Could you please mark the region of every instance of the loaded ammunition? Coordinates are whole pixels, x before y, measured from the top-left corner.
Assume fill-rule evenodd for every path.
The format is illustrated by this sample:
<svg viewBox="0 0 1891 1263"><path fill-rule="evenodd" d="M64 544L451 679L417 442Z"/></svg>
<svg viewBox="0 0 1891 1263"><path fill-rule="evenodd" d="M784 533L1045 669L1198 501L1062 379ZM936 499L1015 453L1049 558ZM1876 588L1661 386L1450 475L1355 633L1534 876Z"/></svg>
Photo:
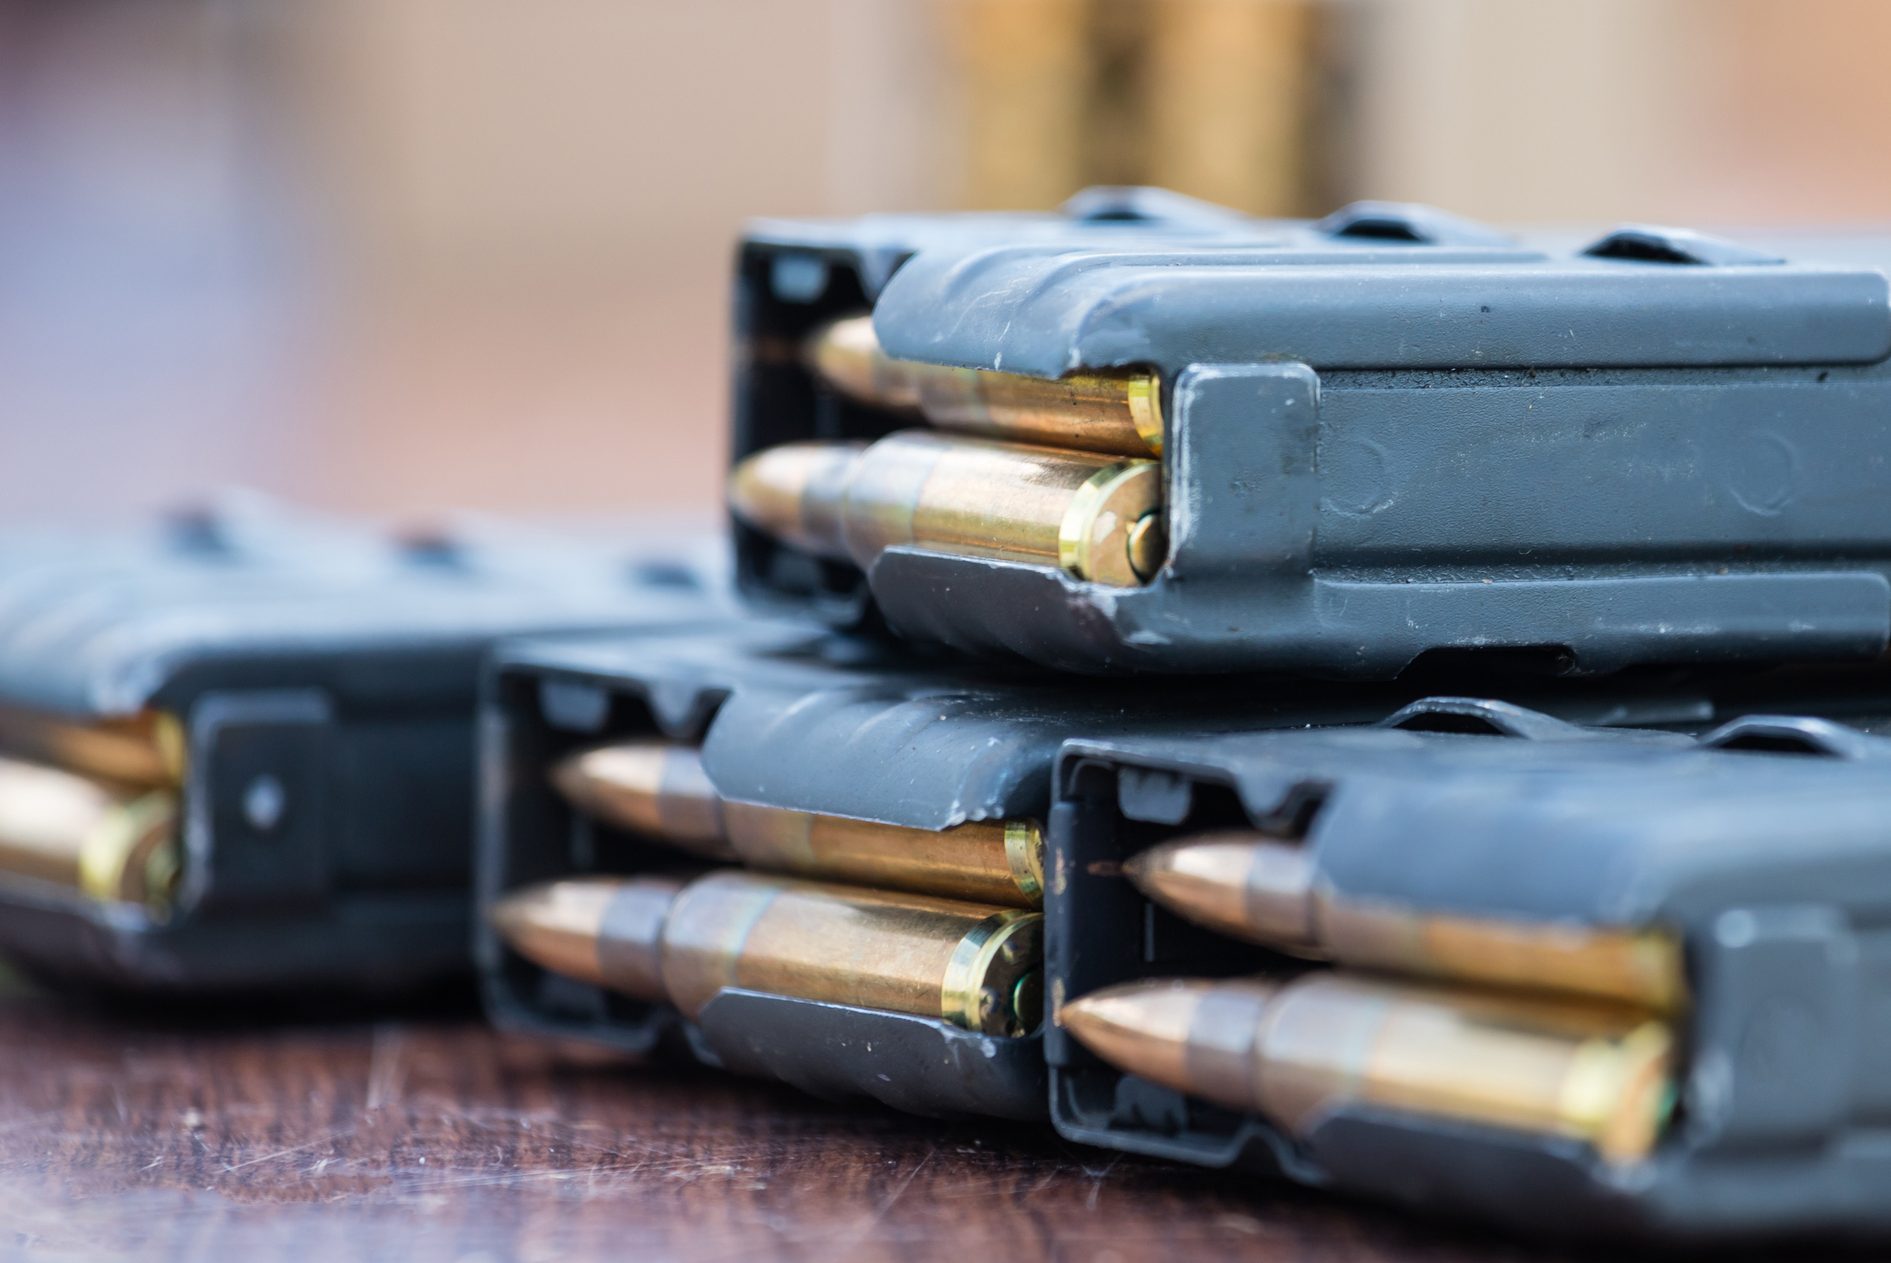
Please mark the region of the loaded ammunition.
<svg viewBox="0 0 1891 1263"><path fill-rule="evenodd" d="M176 796L165 790L118 789L64 770L0 758L0 877L20 877L49 883L97 900L141 904L156 913L168 907L178 873Z"/></svg>
<svg viewBox="0 0 1891 1263"><path fill-rule="evenodd" d="M1159 378L1149 372L1077 373L1054 379L897 359L887 356L874 333L871 316L863 315L837 321L819 330L807 344L806 358L828 386L859 402L889 410L915 411L943 429L1046 446L1139 457L1161 454L1163 433Z"/></svg>
<svg viewBox="0 0 1891 1263"><path fill-rule="evenodd" d="M159 711L146 711L132 718L76 722L38 711L0 706L0 754L126 785L156 788L180 784L184 773L184 739L182 726L175 716Z"/></svg>
<svg viewBox="0 0 1891 1263"><path fill-rule="evenodd" d="M887 549L902 546L1060 567L1079 578L1111 586L1136 586L1152 576L1165 558L1168 540L1162 514L1163 474L1158 462L905 430L863 447L845 443L793 443L765 449L741 462L730 477L731 510L750 526L824 558L852 561L866 570Z"/></svg>
<svg viewBox="0 0 1891 1263"><path fill-rule="evenodd" d="M1214 681L1137 685L982 671L918 657L883 639L847 640L794 622L757 619L660 634L516 639L491 660L482 764L489 777L477 858L480 890L521 893L546 880L620 878L708 861L791 870L780 878L744 877L711 902L708 882L685 896L706 934L696 1000L655 1007L627 1002L531 966L506 944L518 938L484 915L476 942L489 1008L503 1025L644 1053L674 1032L676 1013L715 995L690 1021L689 1050L726 1071L772 1077L827 1096L861 1096L907 1112L1043 1119L1049 1110L1047 1050L1070 1042L1038 1021L1055 968L1047 952L1038 973L1038 905L1056 901L1047 811L1060 753L1076 735L1184 732L1196 737L1256 726L1377 720L1404 700L1396 693L1353 691L1333 697L1294 690L1264 702ZM665 852L655 841L675 819L690 820L700 841ZM1119 875L1119 853L1109 879L1123 903L1141 903ZM745 908L758 914L745 946L721 940L742 938ZM1142 937L1111 919L1112 942ZM1092 880L1086 870L1065 874L1064 888Z"/></svg>
<svg viewBox="0 0 1891 1263"><path fill-rule="evenodd" d="M550 532L483 519L415 532L323 518L240 496L133 530L0 530L0 757L33 766L0 792L0 954L30 970L120 992L211 999L305 990L395 996L469 973L476 710L481 659L493 642L518 635L702 625L726 616L715 553L648 520L612 530Z"/></svg>
<svg viewBox="0 0 1891 1263"><path fill-rule="evenodd" d="M663 936L663 974L672 999L686 1013L697 1013L721 989L735 987L936 1018L985 1034L1023 1036L1038 1027L1042 1011L1041 914L934 897L892 894L725 872L692 882L672 908Z"/></svg>
<svg viewBox="0 0 1891 1263"><path fill-rule="evenodd" d="M1338 1108L1358 1105L1584 1141L1607 1161L1633 1161L1652 1151L1673 1105L1673 1040L1666 1023L1631 1010L1420 987L1317 971L1286 980L1148 981L1110 987L1061 1006L1055 1020L1101 1059L1126 1072L1233 1109L1256 1112L1301 1139Z"/></svg>
<svg viewBox="0 0 1891 1263"><path fill-rule="evenodd" d="M1676 937L1656 930L1591 927L1572 922L1529 923L1431 912L1415 907L1349 897L1319 882L1311 853L1301 846L1244 831L1182 837L1135 856L1124 865L1125 874L1150 899L1190 920L1229 935L1295 955L1380 970L1529 990L1552 991L1619 1001L1669 1013L1685 1004L1686 987L1682 946Z"/></svg>
<svg viewBox="0 0 1891 1263"><path fill-rule="evenodd" d="M1877 727L1891 673L1856 668L1666 682L1645 699L1670 705L1700 687L1710 705L1698 717L1613 714L1614 734L1492 699L1430 697L1372 726L1274 733L1080 738L1065 744L1047 854L1051 1019L1044 1037L1053 1121L1067 1139L1214 1167L1234 1167L1538 1232L1700 1241L1737 1235L1887 1231L1891 1215L1865 1156L1886 1098L1891 946L1872 930L1887 913L1891 741L1793 710L1840 706ZM1158 1032L1153 1002L1108 988L1155 977L1223 976L1264 971L1279 1000L1235 993L1214 1019L1187 988ZM1663 947L1658 968L1626 946L1581 960L1578 986L1640 997L1636 1005L1571 994L1571 960L1543 944L1561 926L1583 935L1658 930L1686 953ZM1472 921L1470 937L1439 947L1405 924L1400 938L1344 928L1328 909L1439 913ZM1519 1055L1554 1012L1611 1015L1577 1062ZM1127 880L1200 922L1339 965L1294 964L1161 913ZM1353 990L1330 1018L1269 1010L1301 988ZM1294 1099L1329 1091L1342 1067L1356 1077L1324 1120L1294 1125ZM1665 1113L1650 1082L1665 1075L1674 1101L1647 1160L1623 1168L1608 1155L1651 1151L1638 1142ZM1490 929L1526 931L1530 953L1495 968L1474 958L1514 950ZM1393 1022L1418 994L1434 1009L1425 1026ZM1729 711L1744 716L1695 738L1654 729L1690 729ZM1519 1110L1517 1083L1531 1064L1540 1084ZM1439 972L1441 956L1455 977L1401 977L1390 970ZM1589 1118L1606 1142L1579 1143ZM1595 702L1591 684L1562 696Z"/></svg>
<svg viewBox="0 0 1891 1263"><path fill-rule="evenodd" d="M732 988L923 1016L991 1035L1022 1036L1037 1028L1042 1012L1041 914L960 901L894 894L723 871L677 886L663 879L570 879L524 889L499 900L492 911L493 928L517 951L547 968L647 1000L666 1000L694 1019L719 992Z"/></svg>
<svg viewBox="0 0 1891 1263"><path fill-rule="evenodd" d="M1041 906L1043 890L1043 837L1038 825L1029 820L974 822L934 831L720 799L707 777L697 749L659 741L636 741L583 751L555 765L552 780L570 802L596 818L711 859L736 860L757 868L874 887L1025 908Z"/></svg>
<svg viewBox="0 0 1891 1263"><path fill-rule="evenodd" d="M1422 206L1362 202L1308 221L1125 209L1108 194L1078 198L1056 222L931 214L758 224L738 255L737 344L751 349L736 377L733 449L743 456L783 444L840 437L871 442L913 423L1160 462L1169 531L1159 581L1122 591L1066 582L1056 555L994 532L1018 566L985 565L977 547L809 550L756 515L734 541L742 589L779 611L793 606L840 627L884 627L906 638L1073 672L1267 673L1393 680L1417 662L1518 654L1560 674L1603 674L1645 665L1873 660L1884 651L1891 531L1873 509L1891 489L1891 468L1876 459L1872 428L1891 402L1891 299L1869 251L1778 240L1745 244L1684 230L1626 223L1586 243L1561 233L1512 235ZM1714 452L1713 458L1674 461L1673 450ZM966 518L990 538L980 502Z"/></svg>

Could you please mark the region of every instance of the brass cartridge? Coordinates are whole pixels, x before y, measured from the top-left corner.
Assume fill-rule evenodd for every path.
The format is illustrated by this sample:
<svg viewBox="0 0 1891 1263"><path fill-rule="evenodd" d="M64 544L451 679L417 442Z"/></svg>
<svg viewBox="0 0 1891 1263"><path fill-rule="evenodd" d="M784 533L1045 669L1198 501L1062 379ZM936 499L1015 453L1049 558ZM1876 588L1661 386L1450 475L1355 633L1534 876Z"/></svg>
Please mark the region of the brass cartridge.
<svg viewBox="0 0 1891 1263"><path fill-rule="evenodd" d="M1041 914L953 900L901 895L723 871L681 885L659 878L567 880L521 890L498 901L491 914L495 929L516 950L544 967L645 999L666 999L693 1019L721 989L735 988L925 1016L993 1035L1020 1036L1037 1028L1042 1013Z"/></svg>
<svg viewBox="0 0 1891 1263"><path fill-rule="evenodd" d="M98 900L141 904L158 913L168 907L179 871L176 798L169 790L120 790L68 771L0 758L0 873L47 882Z"/></svg>
<svg viewBox="0 0 1891 1263"><path fill-rule="evenodd" d="M728 801L723 807L733 848L745 863L760 868L877 887L1022 908L1041 907L1043 895L1043 837L1037 824L1030 820L969 822L941 832Z"/></svg>
<svg viewBox="0 0 1891 1263"><path fill-rule="evenodd" d="M0 707L0 755L126 785L151 788L174 787L182 782L184 769L184 732L176 716L151 710L133 717L92 722L77 722L38 711Z"/></svg>
<svg viewBox="0 0 1891 1263"><path fill-rule="evenodd" d="M1124 870L1137 887L1157 903L1193 921L1229 935L1303 957L1418 976L1621 1001L1665 1013L1683 1007L1687 994L1682 946L1676 937L1660 931L1593 927L1567 922L1536 923L1430 912L1417 908L1348 897L1318 882L1312 857L1303 847L1250 833L1231 832L1186 837L1165 843L1129 860Z"/></svg>
<svg viewBox="0 0 1891 1263"><path fill-rule="evenodd" d="M1037 824L1029 820L970 822L941 832L720 799L704 773L698 750L660 741L633 741L581 752L555 766L553 781L573 804L601 820L711 859L736 860L755 868L876 887L1026 908L1041 906L1043 887L1043 837Z"/></svg>
<svg viewBox="0 0 1891 1263"><path fill-rule="evenodd" d="M878 341L869 315L841 319L819 330L808 342L805 356L818 376L835 390L864 404L899 411L916 411L939 428L1045 446L1137 457L1160 455L1164 438L1159 378L1148 372L1077 373L1054 379L896 359L887 355Z"/></svg>
<svg viewBox="0 0 1891 1263"><path fill-rule="evenodd" d="M1163 474L1160 463L906 430L865 446L836 443L796 443L763 450L741 462L732 473L729 495L733 512L749 525L822 557L849 560L865 569L888 548L902 546L1060 567L1078 578L1115 586L1136 586L1153 575L1167 554L1167 539L1162 514Z"/></svg>
<svg viewBox="0 0 1891 1263"><path fill-rule="evenodd" d="M1152 981L1113 986L1062 1006L1055 1018L1096 1055L1121 1070L1229 1108L1257 1112L1292 1135L1304 1137L1331 1111L1351 1103L1583 1141L1609 1161L1631 1161L1650 1153L1671 1111L1673 1091L1672 1033L1664 1022L1627 1009L1454 991L1346 976L1323 969L1286 980Z"/></svg>
<svg viewBox="0 0 1891 1263"><path fill-rule="evenodd" d="M695 1016L720 989L735 987L940 1019L989 1035L1024 1036L1037 1028L1042 1015L1042 914L960 901L808 883L723 871L690 883L672 908L663 934L662 971L670 998L685 1014Z"/></svg>

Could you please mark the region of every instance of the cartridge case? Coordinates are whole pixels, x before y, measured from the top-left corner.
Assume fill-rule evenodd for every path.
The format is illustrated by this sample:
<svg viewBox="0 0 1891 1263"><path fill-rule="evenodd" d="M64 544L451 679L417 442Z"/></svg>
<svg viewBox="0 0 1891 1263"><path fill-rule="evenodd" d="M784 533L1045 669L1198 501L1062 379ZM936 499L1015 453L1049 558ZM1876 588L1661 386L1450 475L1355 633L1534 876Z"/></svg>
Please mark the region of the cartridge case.
<svg viewBox="0 0 1891 1263"><path fill-rule="evenodd" d="M723 807L732 847L744 863L759 868L883 888L1024 908L1041 907L1043 892L1043 838L1037 823L1028 820L971 822L941 832L728 801Z"/></svg>
<svg viewBox="0 0 1891 1263"><path fill-rule="evenodd" d="M184 772L184 733L177 717L153 709L125 719L77 722L38 711L0 706L0 755L130 786L155 788L178 785Z"/></svg>
<svg viewBox="0 0 1891 1263"><path fill-rule="evenodd" d="M1651 1152L1673 1107L1673 1036L1664 1022L1624 1008L1543 1001L1400 984L1317 970L1292 979L1221 982L1154 981L1109 988L1063 1006L1056 1019L1090 1050L1119 1069L1236 1110L1255 1111L1291 1134L1305 1137L1327 1114L1351 1104L1586 1141L1607 1161L1631 1161Z"/></svg>
<svg viewBox="0 0 1891 1263"><path fill-rule="evenodd" d="M724 871L683 883L668 877L574 878L526 888L499 899L488 914L495 930L512 949L546 969L646 1000L668 1001L694 1019L720 990L736 988L941 1019L982 1033L1020 1037L1037 1028L1042 1016L1041 914L960 901L901 895Z"/></svg>
<svg viewBox="0 0 1891 1263"><path fill-rule="evenodd" d="M1023 1036L1036 1029L1042 1016L1041 914L960 901L814 884L724 871L689 884L672 907L663 932L662 971L667 993L684 1014L694 1016L723 988L740 988L939 1019L988 1035Z"/></svg>
<svg viewBox="0 0 1891 1263"><path fill-rule="evenodd" d="M661 741L636 741L584 751L559 763L552 774L556 785L574 805L607 822L712 859L733 859L757 868L862 885L1027 908L1041 906L1043 887L1043 837L1035 821L980 821L934 831L720 799L705 774L698 750Z"/></svg>
<svg viewBox="0 0 1891 1263"><path fill-rule="evenodd" d="M53 884L98 900L137 903L159 913L169 905L178 872L176 799L172 792L124 790L64 770L0 758L0 878L16 876Z"/></svg>
<svg viewBox="0 0 1891 1263"><path fill-rule="evenodd" d="M1350 898L1320 882L1312 854L1298 845L1239 831L1176 839L1131 859L1124 870L1151 899L1188 919L1233 936L1299 956L1400 973L1620 1001L1660 1012L1672 1012L1686 1003L1685 959L1679 939L1662 931L1588 926L1573 922L1533 923L1432 912L1414 907Z"/></svg>
<svg viewBox="0 0 1891 1263"><path fill-rule="evenodd" d="M881 348L867 314L826 325L810 340L806 357L819 377L831 387L860 402L892 410L915 411L939 428L1045 446L1138 457L1161 454L1163 433L1159 378L1144 372L1079 373L1053 379L895 359Z"/></svg>
<svg viewBox="0 0 1891 1263"><path fill-rule="evenodd" d="M729 485L732 510L750 525L821 556L852 561L866 570L886 549L902 546L954 554L992 557L1061 568L1079 578L1111 586L1136 586L1152 576L1167 554L1162 512L1162 469L1158 462L905 430L869 445L790 444L761 451L738 466Z"/></svg>

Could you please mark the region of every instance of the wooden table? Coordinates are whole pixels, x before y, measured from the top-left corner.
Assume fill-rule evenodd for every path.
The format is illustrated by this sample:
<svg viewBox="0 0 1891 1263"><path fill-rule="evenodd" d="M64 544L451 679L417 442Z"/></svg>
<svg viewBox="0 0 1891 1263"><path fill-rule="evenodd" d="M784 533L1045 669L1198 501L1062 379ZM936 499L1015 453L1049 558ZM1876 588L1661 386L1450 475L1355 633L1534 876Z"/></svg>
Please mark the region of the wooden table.
<svg viewBox="0 0 1891 1263"><path fill-rule="evenodd" d="M462 1012L403 1021L349 1018L284 1023L276 1014L186 1019L104 1009L13 988L0 995L0 1256L26 1245L53 1257L245 1257L455 1259L597 1257L633 1263L657 1259L947 1259L964 1263L1036 1258L1124 1263L1140 1259L1398 1260L1545 1258L1543 1250L1287 1188L1080 1148L1037 1128L913 1119L875 1108L826 1104L784 1088L691 1069L627 1066L589 1051L496 1035Z"/></svg>

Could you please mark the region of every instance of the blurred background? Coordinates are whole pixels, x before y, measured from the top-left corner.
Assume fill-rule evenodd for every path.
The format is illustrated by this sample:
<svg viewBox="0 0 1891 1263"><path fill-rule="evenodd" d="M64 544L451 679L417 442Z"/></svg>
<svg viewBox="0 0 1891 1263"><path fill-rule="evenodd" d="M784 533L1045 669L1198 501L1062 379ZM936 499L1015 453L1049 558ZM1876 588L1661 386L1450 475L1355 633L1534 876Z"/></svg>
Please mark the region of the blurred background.
<svg viewBox="0 0 1891 1263"><path fill-rule="evenodd" d="M581 515L715 503L724 448L728 261L744 217L930 208L1048 208L1088 182L1154 182L1260 213L1319 213L1359 196L1429 201L1471 216L1511 222L1663 221L1705 226L1891 221L1891 165L1878 160L1891 113L1891 4L1859 0L545 0L52 0L0 4L0 519L75 513L121 519L236 483L333 509L424 514L453 507Z"/></svg>

